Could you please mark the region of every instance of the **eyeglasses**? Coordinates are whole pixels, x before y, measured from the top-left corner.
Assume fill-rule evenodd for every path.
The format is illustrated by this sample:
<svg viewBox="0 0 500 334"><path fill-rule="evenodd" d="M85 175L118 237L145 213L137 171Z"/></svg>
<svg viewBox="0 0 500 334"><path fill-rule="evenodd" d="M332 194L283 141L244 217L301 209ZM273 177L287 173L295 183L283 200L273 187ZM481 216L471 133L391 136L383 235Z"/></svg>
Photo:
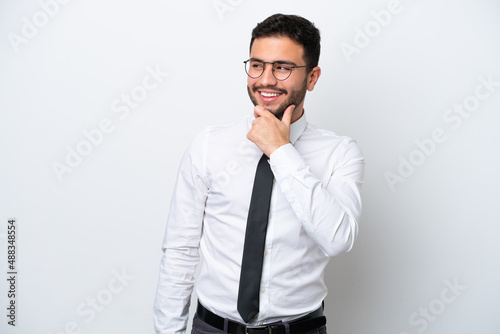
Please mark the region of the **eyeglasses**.
<svg viewBox="0 0 500 334"><path fill-rule="evenodd" d="M272 64L272 73L274 77L278 80L282 81L287 79L291 74L293 68L311 68L315 66L297 66L288 61L284 61L280 60L272 62L265 62L261 60L252 58L243 62L245 65L245 70L248 76L254 79L259 78L263 73L265 69L265 64Z"/></svg>

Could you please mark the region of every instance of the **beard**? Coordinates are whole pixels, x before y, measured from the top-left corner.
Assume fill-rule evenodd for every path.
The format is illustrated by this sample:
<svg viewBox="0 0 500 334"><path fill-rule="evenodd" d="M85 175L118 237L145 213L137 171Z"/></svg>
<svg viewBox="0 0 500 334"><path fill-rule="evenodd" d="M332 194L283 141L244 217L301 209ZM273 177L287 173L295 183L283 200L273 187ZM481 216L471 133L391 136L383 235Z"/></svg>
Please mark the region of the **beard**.
<svg viewBox="0 0 500 334"><path fill-rule="evenodd" d="M266 86L268 87L260 86L255 86L251 88L247 85L248 94L254 106L257 106L258 104L257 100L254 94L258 94L258 89L268 89L276 91L287 95L286 100L281 103L281 104L274 108L270 108L265 105L261 105L276 116L275 117L281 120L286 109L293 104L296 108L304 100L307 89L307 80L305 80L303 85L298 89L289 91L290 93L285 89L274 86Z"/></svg>

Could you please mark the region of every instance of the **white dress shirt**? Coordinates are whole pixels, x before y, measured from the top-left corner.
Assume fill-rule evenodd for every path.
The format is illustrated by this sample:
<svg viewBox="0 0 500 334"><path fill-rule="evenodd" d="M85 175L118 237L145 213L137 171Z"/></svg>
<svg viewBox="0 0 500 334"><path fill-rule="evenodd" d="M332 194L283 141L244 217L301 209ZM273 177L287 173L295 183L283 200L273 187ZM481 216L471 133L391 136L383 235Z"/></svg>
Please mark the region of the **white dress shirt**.
<svg viewBox="0 0 500 334"><path fill-rule="evenodd" d="M358 222L361 212L360 188L363 180L364 160L357 144L352 139L309 125L304 114L300 119L291 124L290 143L281 147L271 154L269 161L275 177L272 193L265 247L260 297L260 310L252 325L298 318L320 307L327 293L323 273L329 258L350 250L358 232ZM257 146L246 138L254 115L249 115L241 121L230 126L210 127L196 137L182 159L172 200L164 239L159 281L154 308L155 329L158 334L185 333L191 294L195 282L194 275L199 259L200 247L204 257L199 276L196 280L196 290L199 300L206 308L220 316L234 321L243 322L236 308L241 264L248 211L256 168L262 153Z"/></svg>

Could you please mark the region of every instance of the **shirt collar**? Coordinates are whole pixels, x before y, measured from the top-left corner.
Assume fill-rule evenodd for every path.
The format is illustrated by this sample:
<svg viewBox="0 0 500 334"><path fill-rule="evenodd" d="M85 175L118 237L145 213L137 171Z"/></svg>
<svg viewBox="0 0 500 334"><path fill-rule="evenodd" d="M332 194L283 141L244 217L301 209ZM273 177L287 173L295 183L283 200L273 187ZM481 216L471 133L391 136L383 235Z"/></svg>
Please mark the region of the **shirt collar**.
<svg viewBox="0 0 500 334"><path fill-rule="evenodd" d="M307 126L307 120L305 114L305 109L301 117L290 125L290 142L291 142L293 146L295 143L304 131ZM255 118L252 112L249 118L248 125L249 130L251 127L252 122Z"/></svg>
<svg viewBox="0 0 500 334"><path fill-rule="evenodd" d="M295 143L304 131L307 125L307 120L305 115L305 111L304 111L301 117L293 123L290 126L290 142L294 145Z"/></svg>

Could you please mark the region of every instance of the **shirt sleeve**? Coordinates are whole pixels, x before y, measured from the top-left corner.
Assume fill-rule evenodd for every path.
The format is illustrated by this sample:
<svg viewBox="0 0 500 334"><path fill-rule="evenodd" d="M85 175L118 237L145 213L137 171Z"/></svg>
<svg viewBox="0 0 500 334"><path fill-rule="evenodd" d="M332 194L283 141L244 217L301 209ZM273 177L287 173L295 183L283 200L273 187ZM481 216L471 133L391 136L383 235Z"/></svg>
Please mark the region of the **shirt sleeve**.
<svg viewBox="0 0 500 334"><path fill-rule="evenodd" d="M325 160L325 166L333 166L328 173L328 179L320 179L310 171L310 168L292 144L284 145L271 154L270 163L276 180L306 232L316 243L326 255L332 257L348 251L351 249L358 232L358 223L361 213L361 204L360 189L363 182L364 160L360 150L355 141L346 137L340 146L339 151L332 155L336 160L332 164Z"/></svg>
<svg viewBox="0 0 500 334"><path fill-rule="evenodd" d="M154 305L154 325L156 334L184 334L186 330L191 296L194 284L194 274L200 258L199 253L199 244L201 235L203 216L208 189L205 181L203 167L203 142L199 135L182 158L172 199L164 238L162 246L163 254L161 260L159 278Z"/></svg>

